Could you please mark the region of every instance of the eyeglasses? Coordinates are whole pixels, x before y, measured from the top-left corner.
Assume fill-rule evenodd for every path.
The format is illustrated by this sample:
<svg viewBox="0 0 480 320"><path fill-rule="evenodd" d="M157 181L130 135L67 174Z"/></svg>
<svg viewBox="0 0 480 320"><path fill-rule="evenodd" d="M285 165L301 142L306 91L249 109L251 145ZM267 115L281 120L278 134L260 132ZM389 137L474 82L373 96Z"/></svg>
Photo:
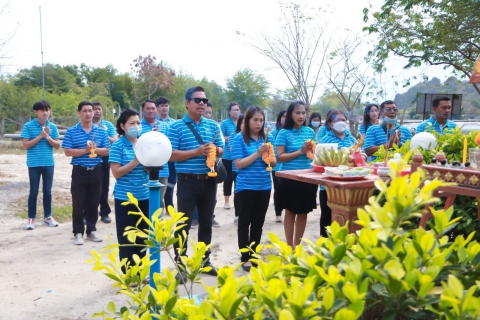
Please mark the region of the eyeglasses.
<svg viewBox="0 0 480 320"><path fill-rule="evenodd" d="M396 112L394 113L398 112L398 109L396 108L385 108L385 111L388 112Z"/></svg>
<svg viewBox="0 0 480 320"><path fill-rule="evenodd" d="M189 101L193 100L196 104L200 104L200 102L204 102L202 103L207 104L209 100L206 98L193 98L189 99Z"/></svg>

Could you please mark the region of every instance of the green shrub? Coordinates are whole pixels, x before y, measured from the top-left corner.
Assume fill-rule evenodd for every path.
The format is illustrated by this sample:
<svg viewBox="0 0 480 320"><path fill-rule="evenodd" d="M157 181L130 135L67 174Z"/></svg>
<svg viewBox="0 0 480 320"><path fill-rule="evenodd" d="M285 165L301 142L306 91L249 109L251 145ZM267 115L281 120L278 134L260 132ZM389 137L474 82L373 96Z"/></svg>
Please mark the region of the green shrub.
<svg viewBox="0 0 480 320"><path fill-rule="evenodd" d="M149 272L149 256L136 260L136 265L130 267L124 276L120 269L127 261L117 262L116 248L112 245L103 255L93 251L94 270L103 270L119 288L119 292L131 298L127 305L117 308L111 301L105 310L94 315L110 319L336 319L480 319L480 244L472 240L474 232L465 237L460 235L450 242L447 235L458 222L458 218L451 220L453 208L446 211L431 209L434 216L430 224L430 230L403 228L421 215L425 205L439 200L432 197L432 192L444 183L440 181L424 181L425 174L420 170L409 177L400 177L399 172L391 171L392 179L388 187L380 178L376 183L380 194L370 198L368 206L358 210L358 224L364 227L355 234L348 234L348 228L333 222L328 231L329 237L313 241L306 239L294 250L272 233L268 235L276 254L268 255L264 262L258 254L263 247L258 245L255 257L259 268L253 268L248 276L237 278L234 272L238 267L226 266L218 270L217 286L205 286L209 296L198 305L194 304L191 290L187 290L188 297L179 297L175 273L168 270L154 276L155 288L141 283ZM162 250L170 251L177 240L172 236L184 221L183 214L174 212L170 207L171 220L157 212L149 223L153 231L130 228L126 231L133 242L136 237L152 237L148 245L153 247L154 241L160 243ZM203 243L193 244L193 255L183 261L190 279L199 282L197 275L202 269L202 257L207 247ZM138 283L137 289L130 286L131 282ZM141 219L149 220L141 213L137 212ZM378 204L381 198L386 199L382 205Z"/></svg>

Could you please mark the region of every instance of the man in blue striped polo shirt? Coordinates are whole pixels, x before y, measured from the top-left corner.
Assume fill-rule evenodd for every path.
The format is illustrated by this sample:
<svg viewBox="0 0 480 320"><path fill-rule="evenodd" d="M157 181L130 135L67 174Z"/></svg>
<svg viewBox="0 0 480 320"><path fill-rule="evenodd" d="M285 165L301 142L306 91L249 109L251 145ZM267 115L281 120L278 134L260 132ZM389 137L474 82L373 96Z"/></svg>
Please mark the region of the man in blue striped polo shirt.
<svg viewBox="0 0 480 320"><path fill-rule="evenodd" d="M141 110L143 117L141 124L142 129L140 135L152 131L157 131L167 136L168 136L168 126L165 122L158 120L157 115L157 107L155 101L148 99L143 102ZM159 173L159 182L163 185L160 189L160 203L162 208L166 207L165 206L164 201L164 196L166 191L169 173L169 166L165 165Z"/></svg>
<svg viewBox="0 0 480 320"><path fill-rule="evenodd" d="M364 146L365 153L369 156L371 161L376 160L372 156L380 147L380 145L384 145L385 149L389 149L392 148L394 143L399 146L412 138L411 130L403 126L400 126L397 120L398 109L395 102L391 100L386 100L380 106L380 110L384 117L383 118L382 124L376 126L372 126L366 131Z"/></svg>
<svg viewBox="0 0 480 320"><path fill-rule="evenodd" d="M216 146L217 158L222 155L224 146L223 137L219 126L215 121L202 117L208 100L202 87L193 87L187 90L185 97L185 103L188 113L181 119L172 124L169 129L169 137L172 144L172 155L170 161L175 161L178 185L177 194L178 212L184 212L188 218L185 228L177 232L175 236L181 236L184 230L188 235L190 229L194 208L197 207L199 220L198 241L210 245L212 235L212 218L215 206L217 186L215 179L206 175L210 170L206 164L206 156L210 153L212 143ZM216 276L217 272L209 260L210 250L205 255L205 266L212 267L208 274ZM175 246L176 259L180 264L179 255L186 255L186 247L182 253L178 252L178 242ZM197 132L203 143L198 141L192 130ZM179 273L179 278L182 283L186 280ZM188 243L188 239L183 239L183 243Z"/></svg>
<svg viewBox="0 0 480 320"><path fill-rule="evenodd" d="M108 202L110 179L110 165L108 156L103 156L102 159L103 163L102 164L103 177L102 184L102 189L100 201L100 209L99 213L101 221L105 223L110 223L112 219L108 216L111 212L111 208ZM110 144L113 144L117 139L116 129L112 123L106 120L102 119L103 113L102 107L102 103L98 101L93 102L94 110L93 123L107 131L108 137Z"/></svg>
<svg viewBox="0 0 480 320"><path fill-rule="evenodd" d="M100 201L103 174L102 167L102 160L101 156L108 156L110 144L107 132L103 129L93 123L93 104L88 101L83 101L78 106L78 113L81 121L74 126L69 128L65 134L62 146L64 149L65 155L72 158L71 164L73 165L71 187L73 212L72 213L72 222L74 237L74 244L81 245L84 243L83 236L85 229L83 221L83 214L85 214L87 239L96 242L103 241L96 233L96 223L98 219L98 208Z"/></svg>
<svg viewBox="0 0 480 320"><path fill-rule="evenodd" d="M23 147L27 152L27 163L30 185L30 191L28 199L28 220L25 229L30 230L35 229L35 222L37 205L37 201L40 179L42 177L43 185L43 195L44 223L51 227L56 227L58 224L51 215L51 203L52 197L51 192L53 183L54 169L54 165L53 148L58 149L60 146L59 137L59 133L56 126L48 120L50 114L51 108L47 101L42 100L37 102L33 106L33 110L37 118L26 123L23 128L21 134L21 138L23 138Z"/></svg>
<svg viewBox="0 0 480 320"><path fill-rule="evenodd" d="M440 134L444 134L446 132L450 132L458 127L453 121L449 120L451 113L452 106L450 98L446 96L437 96L432 102L432 109L433 115L428 119L419 124L415 133L436 131Z"/></svg>
<svg viewBox="0 0 480 320"><path fill-rule="evenodd" d="M167 181L167 187L165 190L165 194L163 197L163 203L165 207L172 206L173 208L173 194L176 183L176 173L175 166L174 162L168 162L168 169L169 175ZM163 123L167 124L169 126L175 122L176 120L170 117L169 114L170 101L167 97L160 96L155 102L157 108L158 116L158 120Z"/></svg>

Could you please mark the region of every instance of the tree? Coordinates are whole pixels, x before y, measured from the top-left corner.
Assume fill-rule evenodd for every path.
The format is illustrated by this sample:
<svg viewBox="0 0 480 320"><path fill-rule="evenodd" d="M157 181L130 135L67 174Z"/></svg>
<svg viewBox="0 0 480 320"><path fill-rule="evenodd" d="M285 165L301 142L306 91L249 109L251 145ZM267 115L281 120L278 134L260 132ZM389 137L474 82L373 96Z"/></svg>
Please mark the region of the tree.
<svg viewBox="0 0 480 320"><path fill-rule="evenodd" d="M281 34L278 36L273 36L261 33L261 44L251 44L257 51L273 61L283 72L286 76L291 86L295 91L297 96L306 103L308 110L319 85L320 77L321 72L328 48L330 43L330 39L325 39L325 28L318 24L320 10L293 3L281 3L282 16L281 20L283 24L281 28ZM307 11L314 14L311 16L306 14Z"/></svg>
<svg viewBox="0 0 480 320"><path fill-rule="evenodd" d="M357 118L359 111L360 100L371 81L367 74L369 68L364 58L356 55L362 43L361 38L356 35L346 37L338 43L335 49L330 54L329 58L326 63L327 67L325 73L330 85L340 101L347 111L348 118L350 121L350 132L355 136L358 130L358 123Z"/></svg>
<svg viewBox="0 0 480 320"><path fill-rule="evenodd" d="M480 52L480 21L477 16L480 11L480 0L464 0L460 1L442 0L437 1L429 0L386 0L380 11L372 14L368 8L364 8L364 21L371 24L363 29L370 34L376 34L379 38L374 48L369 53L376 71L384 71L384 64L391 54L407 59L404 69L426 65L442 65L445 69L452 68L452 73L465 78L470 78L473 64ZM480 94L480 88L477 84L473 84L476 91Z"/></svg>
<svg viewBox="0 0 480 320"><path fill-rule="evenodd" d="M19 26L17 22L15 29L12 31L5 33L4 31L0 32L0 61L5 59L7 58L4 53L4 48L7 43L14 37ZM7 1L0 9L0 16L5 15L8 10L10 5L10 1ZM10 24L5 28L10 28L12 24ZM0 29L5 30L2 25ZM2 65L0 62L0 70L1 72L1 67ZM0 19L0 20L5 21L5 19Z"/></svg>
<svg viewBox="0 0 480 320"><path fill-rule="evenodd" d="M47 63L45 66L45 87L47 92L52 93L68 92L71 89L77 86L77 79L70 71L59 65ZM22 69L13 77L14 85L22 87L26 86L37 87L42 87L42 66L34 66L28 69Z"/></svg>
<svg viewBox="0 0 480 320"><path fill-rule="evenodd" d="M236 72L234 76L227 80L227 96L229 103L234 101L240 104L241 108L244 110L250 106L255 105L261 106L265 104L266 101L269 97L267 91L269 87L269 83L263 75L259 74L248 68L246 68Z"/></svg>
<svg viewBox="0 0 480 320"><path fill-rule="evenodd" d="M135 95L137 102L146 99L152 99L152 96L159 90L169 90L174 88L175 77L175 73L172 71L161 62L157 63L155 56L149 55L145 57L140 56L133 60L133 64L131 65L131 69L134 75L134 79L136 83L135 90Z"/></svg>

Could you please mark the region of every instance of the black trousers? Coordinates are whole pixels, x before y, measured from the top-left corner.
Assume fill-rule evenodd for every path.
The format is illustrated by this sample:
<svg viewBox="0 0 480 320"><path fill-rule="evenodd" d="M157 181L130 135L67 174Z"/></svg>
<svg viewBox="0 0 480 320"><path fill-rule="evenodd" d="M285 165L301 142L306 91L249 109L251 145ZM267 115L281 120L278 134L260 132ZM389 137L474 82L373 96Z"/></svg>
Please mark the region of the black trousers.
<svg viewBox="0 0 480 320"><path fill-rule="evenodd" d="M332 222L331 210L329 206L327 204L328 198L326 190L320 190L319 195L319 200L321 212L320 223L320 235L324 237L327 237L326 227L330 226Z"/></svg>
<svg viewBox="0 0 480 320"><path fill-rule="evenodd" d="M85 228L83 221L84 214L86 221L86 231L87 235L96 230L96 225L98 218L98 209L101 193L103 176L102 165L100 164L93 170L88 170L85 168L80 166L74 165L72 171L71 193L72 195L72 208L73 206L72 216L73 234L79 233L84 234Z"/></svg>
<svg viewBox="0 0 480 320"><path fill-rule="evenodd" d="M238 207L238 200L235 194L234 193L233 199L234 207L234 211L235 217L237 217L239 216ZM232 171L233 182L234 182L236 186L236 184L237 172Z"/></svg>
<svg viewBox="0 0 480 320"><path fill-rule="evenodd" d="M198 242L203 242L207 245L211 243L212 233L212 221L216 200L217 184L214 179L199 180L183 177L178 177L177 184L177 196L178 212L183 212L188 219L184 228L175 233L175 238L182 234L184 230L187 234L187 238L183 239L186 249L189 244L188 241L188 235L193 217L193 213L196 206L198 213L198 221L199 225L198 232ZM178 242L174 244L176 261L178 259ZM205 255L205 259L209 260L210 250ZM186 250L181 254L186 256Z"/></svg>
<svg viewBox="0 0 480 320"><path fill-rule="evenodd" d="M222 162L226 170L227 174L226 178L223 183L223 195L226 196L231 196L232 192L233 177L232 172L232 160L222 159Z"/></svg>
<svg viewBox="0 0 480 320"><path fill-rule="evenodd" d="M173 201L173 197L175 185L177 181L176 169L175 166L174 162L168 162L169 170L169 175L168 179L167 188L165 192L164 200L164 204L167 209L168 207L169 206L175 207L174 206Z"/></svg>
<svg viewBox="0 0 480 320"><path fill-rule="evenodd" d="M238 241L239 249L245 248L255 242L251 249L255 250L260 243L266 214L269 204L271 190L260 191L252 190L243 190L235 194L238 199L239 210L238 233ZM251 257L251 252L241 252L241 262L247 262Z"/></svg>
<svg viewBox="0 0 480 320"><path fill-rule="evenodd" d="M276 216L281 216L282 210L278 204L278 195L277 191L278 185L278 179L275 174L275 171L272 171L272 177L274 192L273 197L274 203L274 207Z"/></svg>
<svg viewBox="0 0 480 320"><path fill-rule="evenodd" d="M108 201L109 192L110 178L110 164L108 161L109 157L107 156L102 156L103 163L102 164L103 177L102 184L102 188L100 200L100 213L99 211L100 216L107 216L111 213L111 209L109 204Z"/></svg>
<svg viewBox="0 0 480 320"><path fill-rule="evenodd" d="M125 200L121 200L115 199L115 214L117 238L119 244L122 244L119 248L119 257L120 261L125 258L127 258L131 266L135 265L132 255L137 254L141 259L146 255L146 251L144 247L130 245L132 244L124 234L125 228L128 226L135 226L140 218L135 215L129 215L128 211L138 211L138 209L132 204L125 206L121 205ZM149 199L138 201L139 206L142 212L148 217L149 211ZM138 226L138 228L143 230L148 229L148 224L143 220ZM137 238L136 243L139 244L145 244L145 239ZM125 269L123 269L123 270L125 274ZM127 245L129 246L122 246Z"/></svg>

